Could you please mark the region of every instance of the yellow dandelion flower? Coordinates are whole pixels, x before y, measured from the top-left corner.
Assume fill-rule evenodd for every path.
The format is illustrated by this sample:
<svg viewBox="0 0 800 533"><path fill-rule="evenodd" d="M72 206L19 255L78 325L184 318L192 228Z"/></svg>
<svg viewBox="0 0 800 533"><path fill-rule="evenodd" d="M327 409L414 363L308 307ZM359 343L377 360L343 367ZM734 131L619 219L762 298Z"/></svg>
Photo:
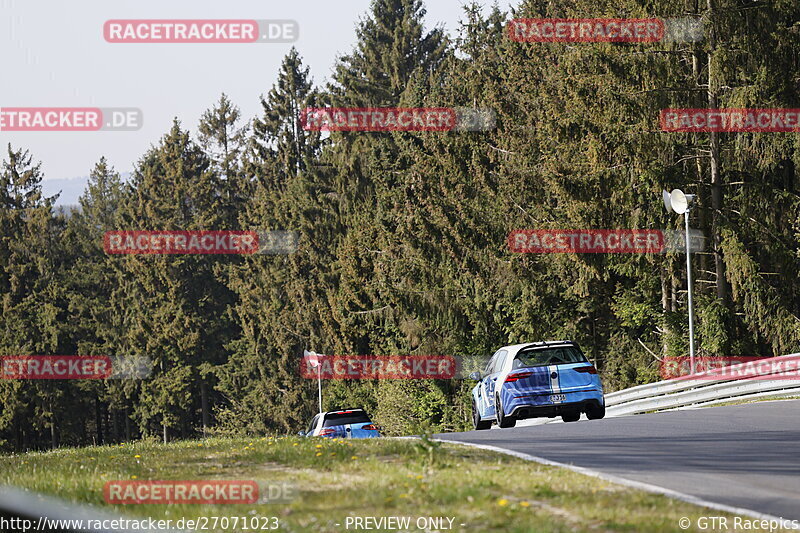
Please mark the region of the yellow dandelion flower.
<svg viewBox="0 0 800 533"><path fill-rule="evenodd" d="M503 498L498 500L497 503L500 506L504 506L508 505L509 501L507 499Z"/></svg>
<svg viewBox="0 0 800 533"><path fill-rule="evenodd" d="M320 452L317 452L316 455L317 456L319 456L324 455Z"/></svg>
<svg viewBox="0 0 800 533"><path fill-rule="evenodd" d="M300 444L296 443L293 443L293 446L297 446Z"/></svg>
<svg viewBox="0 0 800 533"><path fill-rule="evenodd" d="M139 454L135 455L134 454L134 458L141 458L141 455L137 455Z"/></svg>
<svg viewBox="0 0 800 533"><path fill-rule="evenodd" d="M353 460L356 460L357 458L358 457L354 455L350 458Z"/></svg>
<svg viewBox="0 0 800 533"><path fill-rule="evenodd" d="M530 505L530 503L526 501L521 501L519 504L520 506L525 507L529 507Z"/></svg>
<svg viewBox="0 0 800 533"><path fill-rule="evenodd" d="M131 478L131 479L135 479L134 480L138 478L136 475L132 475Z"/></svg>
<svg viewBox="0 0 800 533"><path fill-rule="evenodd" d="M416 479L419 480L423 479L423 476L422 475L418 475L417 474Z"/></svg>

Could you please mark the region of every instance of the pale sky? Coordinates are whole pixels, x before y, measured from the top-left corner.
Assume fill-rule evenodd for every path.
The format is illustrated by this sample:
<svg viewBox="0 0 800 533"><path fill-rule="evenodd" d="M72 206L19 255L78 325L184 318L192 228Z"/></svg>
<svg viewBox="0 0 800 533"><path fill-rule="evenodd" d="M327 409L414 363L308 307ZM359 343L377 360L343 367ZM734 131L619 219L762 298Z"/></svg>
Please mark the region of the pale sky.
<svg viewBox="0 0 800 533"><path fill-rule="evenodd" d="M270 0L81 0L66 2L58 0L0 0L0 61L4 74L0 89L0 107L135 107L143 111L144 127L135 132L0 132L1 156L4 160L7 143L30 150L36 160L42 160L45 180L86 176L102 155L121 172L129 172L135 163L169 128L174 116L194 132L199 118L225 92L241 110L245 121L259 114L259 96L272 88L282 59L294 44L310 69L315 83L320 85L329 78L336 57L349 52L355 43L355 27L360 17L368 11L370 0L323 1L319 0L292 0L281 2ZM299 23L300 38L293 44L256 43L248 44L111 44L103 39L103 23L110 19L292 19ZM442 25L453 37L463 16L463 0L427 0L426 26ZM518 2L502 0L498 4L505 9ZM488 7L493 0L480 0Z"/></svg>

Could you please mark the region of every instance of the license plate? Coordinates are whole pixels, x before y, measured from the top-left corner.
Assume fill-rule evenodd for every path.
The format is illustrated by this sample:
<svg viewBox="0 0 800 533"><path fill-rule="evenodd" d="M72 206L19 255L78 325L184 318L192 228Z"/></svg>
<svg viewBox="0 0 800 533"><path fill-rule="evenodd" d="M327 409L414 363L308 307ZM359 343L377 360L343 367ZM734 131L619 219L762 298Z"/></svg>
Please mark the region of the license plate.
<svg viewBox="0 0 800 533"><path fill-rule="evenodd" d="M565 402L566 400L566 395L564 394L555 394L549 396L549 401L552 403L558 403Z"/></svg>

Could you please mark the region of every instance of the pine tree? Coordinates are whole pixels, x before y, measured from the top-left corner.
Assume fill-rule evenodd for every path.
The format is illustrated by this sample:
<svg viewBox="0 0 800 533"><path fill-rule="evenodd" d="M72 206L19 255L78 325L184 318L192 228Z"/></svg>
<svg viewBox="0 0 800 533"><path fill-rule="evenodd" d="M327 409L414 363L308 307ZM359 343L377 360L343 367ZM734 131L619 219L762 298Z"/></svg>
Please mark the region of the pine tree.
<svg viewBox="0 0 800 533"><path fill-rule="evenodd" d="M113 308L108 306L119 283L116 270L112 266L113 259L104 252L103 241L105 232L119 230L119 210L124 199L125 189L119 174L110 166L105 158L101 158L90 174L85 192L79 199L80 210L71 215L63 236L68 255L69 267L64 273L62 284L66 293L67 310L65 322L65 336L74 353L82 355L107 355L114 358L123 357L118 351L119 331L114 325ZM76 384L82 395L94 399L94 405L80 411L82 418L88 418L94 412L93 420L86 425L93 426L93 438L96 443L121 439L121 429L112 427L107 421L105 414L109 409L111 418L124 418L131 409L134 399L129 395L133 385L128 381L110 380L105 382L89 381Z"/></svg>
<svg viewBox="0 0 800 533"><path fill-rule="evenodd" d="M62 254L58 235L64 223L52 216L52 207L57 197L43 197L41 163L34 164L29 151L13 150L9 144L0 175L0 243L0 345L5 355L57 355L60 348L61 321L57 274L62 265ZM0 390L0 402L8 412L2 417L7 425L1 429L14 431L18 447L38 446L47 442L53 448L59 443L59 428L64 410L60 400L64 396L66 388L56 383L39 380L21 383L4 381Z"/></svg>
<svg viewBox="0 0 800 533"><path fill-rule="evenodd" d="M299 355L322 337L320 322L329 319L324 304L332 240L335 235L334 205L330 197L332 190L325 173L315 166L322 142L319 133L302 130L299 115L304 109L318 105L318 94L297 52L293 49L284 59L277 81L266 97L261 99L263 115L255 120L247 169L253 174L253 198L239 219L243 227L260 231L297 231L299 250L289 255L260 255L248 257L232 270L230 287L239 297L234 313L243 335L230 345L231 357L220 371L220 389L232 402L220 416L234 426L238 425L250 431L263 431L270 427L289 430L304 423L309 411L310 387L299 379Z"/></svg>
<svg viewBox="0 0 800 533"><path fill-rule="evenodd" d="M143 433L152 433L158 424L165 441L171 435L187 436L209 418L209 407L205 395L208 368L225 360L225 345L237 332L226 319L228 306L232 304L232 296L220 279L215 276L215 270L228 261L226 256L189 255L114 256L113 265L118 269L121 286L112 299L123 332L119 349L127 356L152 359L154 376L141 384L141 397L134 414ZM220 178L211 170L211 161L176 122L158 146L149 151L138 164L131 181L134 191L121 208L121 226L132 230L218 230L225 224L227 211Z"/></svg>

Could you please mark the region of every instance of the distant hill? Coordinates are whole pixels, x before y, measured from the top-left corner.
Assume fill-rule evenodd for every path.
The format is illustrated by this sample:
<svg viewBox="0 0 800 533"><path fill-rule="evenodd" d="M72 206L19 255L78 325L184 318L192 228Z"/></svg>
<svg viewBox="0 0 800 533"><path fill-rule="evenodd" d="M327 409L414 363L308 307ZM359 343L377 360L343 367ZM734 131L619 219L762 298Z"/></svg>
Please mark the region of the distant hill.
<svg viewBox="0 0 800 533"><path fill-rule="evenodd" d="M78 204L78 198L84 193L89 177L87 175L82 177L47 179L42 181L43 192L45 196L52 196L61 192L60 196L56 202L55 206L66 206ZM130 172L121 173L122 181L127 181L130 176Z"/></svg>

